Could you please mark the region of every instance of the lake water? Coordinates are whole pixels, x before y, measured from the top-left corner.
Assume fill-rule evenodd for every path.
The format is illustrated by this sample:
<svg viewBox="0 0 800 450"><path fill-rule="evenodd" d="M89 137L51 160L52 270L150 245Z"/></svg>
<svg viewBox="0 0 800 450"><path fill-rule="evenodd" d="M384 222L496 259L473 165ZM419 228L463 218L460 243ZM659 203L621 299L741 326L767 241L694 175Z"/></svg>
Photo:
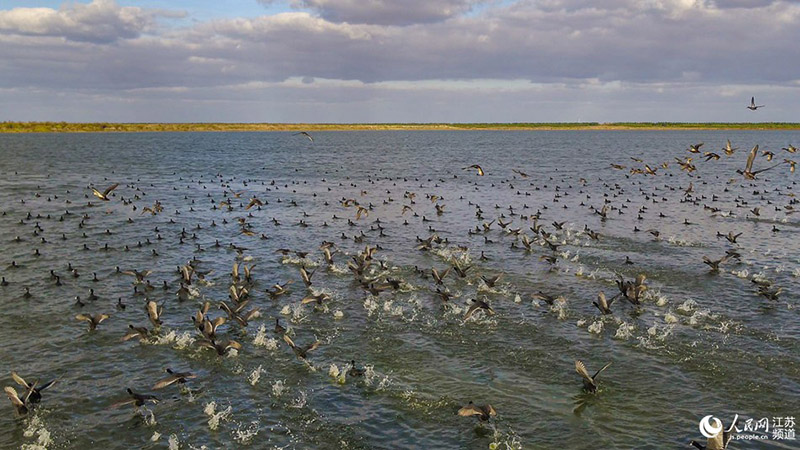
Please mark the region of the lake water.
<svg viewBox="0 0 800 450"><path fill-rule="evenodd" d="M774 163L792 156L780 148L800 141L796 131L534 131L433 132L319 132L312 140L286 133L49 134L0 136L1 272L10 285L0 288L0 369L5 385L24 391L9 376L13 369L29 381L61 378L27 417L17 419L9 401L0 411L0 448L405 448L680 449L699 436L698 421L709 413L724 420L797 415L800 410L799 217L790 210L797 177L785 163L749 182L738 175L753 144L776 153ZM228 297L233 263L255 264L248 308L259 306L261 315L244 328L231 320L218 329L220 340L235 339L243 348L221 357L197 344L201 339L190 318L204 301L212 301L211 318L224 314L216 305ZM359 286L346 265L353 255L379 244L366 277L402 280L402 287L373 296ZM628 280L645 273L647 287L640 307L618 297L605 317L592 304L600 291L614 297L618 273ZM144 298L164 304L163 325L145 341L120 341L130 325L149 327ZM455 262L472 267L462 279L453 271L443 280L453 297L447 307L436 294L430 268L444 269ZM208 282L191 284L189 300L178 301L179 275L175 268L193 260ZM297 344L322 343L303 363L272 329L277 316ZM595 394L584 393L574 360L583 360L591 373L608 363ZM469 401L491 404L498 413L487 424L455 413ZM151 390L167 368L197 374L186 386ZM332 296L321 306L299 303L308 293L299 274L302 265L314 272L311 289ZM110 407L126 397L126 387L161 399L140 409ZM540 237L527 252L521 243L537 212L555 252ZM730 448L798 448L796 441L733 442ZM486 300L497 313L463 319L472 298ZM74 315L104 313L112 316L91 333ZM724 262L719 273L711 273L702 256L717 259L736 248L742 257ZM149 270L153 291L114 268ZM700 141L722 159L708 162L685 149ZM654 167L670 162L654 176L629 174L630 167L644 167L630 156ZM783 288L776 301L760 296L757 281ZM102 189L119 182L108 203L93 197L89 185ZM290 279L290 293L272 300L265 290ZM353 359L367 376L335 376ZM697 171L688 176L673 159L693 156ZM325 241L335 242L334 264L327 263L318 247ZM435 234L443 241L422 252L417 239ZM539 290L562 297L551 306L531 296ZM356 220L356 207L341 204L351 198L370 211ZM720 150L728 138L740 149L731 157ZM275 252L282 248L309 253L304 259ZM498 274L503 276L492 289L479 279ZM141 211L158 201L164 206L156 216ZM716 234L742 233L734 245ZM607 221L592 212L608 203ZM255 195L266 205L244 209ZM486 176L461 168L481 164ZM596 241L583 232L585 226L601 235ZM772 164L759 156L755 169ZM244 235L241 218L255 235ZM555 266L539 257L557 257ZM217 206L230 198L231 208Z"/></svg>

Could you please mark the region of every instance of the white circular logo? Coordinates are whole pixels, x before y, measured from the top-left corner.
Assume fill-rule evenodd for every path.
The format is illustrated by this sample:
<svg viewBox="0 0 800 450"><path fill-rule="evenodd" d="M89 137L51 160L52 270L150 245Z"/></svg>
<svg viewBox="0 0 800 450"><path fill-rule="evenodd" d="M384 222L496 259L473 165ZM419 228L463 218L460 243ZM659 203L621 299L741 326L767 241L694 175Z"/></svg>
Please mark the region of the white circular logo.
<svg viewBox="0 0 800 450"><path fill-rule="evenodd" d="M706 415L708 416L703 417L699 423L699 429L702 435L708 438L714 438L722 431L723 427L721 421L711 415ZM710 424L713 421L715 425Z"/></svg>

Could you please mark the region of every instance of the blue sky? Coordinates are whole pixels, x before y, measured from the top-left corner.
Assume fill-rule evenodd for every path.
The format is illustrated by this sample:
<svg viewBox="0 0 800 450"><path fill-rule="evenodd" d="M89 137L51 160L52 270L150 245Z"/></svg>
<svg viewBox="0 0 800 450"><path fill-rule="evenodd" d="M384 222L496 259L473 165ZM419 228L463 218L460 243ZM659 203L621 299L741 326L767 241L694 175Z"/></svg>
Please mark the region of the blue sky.
<svg viewBox="0 0 800 450"><path fill-rule="evenodd" d="M728 121L800 121L800 3L775 0L407 0L310 0L126 1L122 0L38 1L0 0L0 120L133 121L321 122ZM744 108L752 95L767 106L754 113Z"/></svg>

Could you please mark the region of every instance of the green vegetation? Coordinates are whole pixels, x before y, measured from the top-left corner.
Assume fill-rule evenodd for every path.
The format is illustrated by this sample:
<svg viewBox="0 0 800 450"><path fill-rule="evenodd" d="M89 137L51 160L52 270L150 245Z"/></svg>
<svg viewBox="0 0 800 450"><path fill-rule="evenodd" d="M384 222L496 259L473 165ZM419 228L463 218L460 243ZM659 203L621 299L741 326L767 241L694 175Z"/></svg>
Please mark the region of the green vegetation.
<svg viewBox="0 0 800 450"><path fill-rule="evenodd" d="M345 131L368 130L620 130L635 129L658 130L684 129L723 130L800 130L800 123L724 123L630 122L608 123L586 122L574 123L393 123L338 124L334 123L323 124L275 123L79 123L57 122L0 122L0 133L87 132L178 132L243 131Z"/></svg>

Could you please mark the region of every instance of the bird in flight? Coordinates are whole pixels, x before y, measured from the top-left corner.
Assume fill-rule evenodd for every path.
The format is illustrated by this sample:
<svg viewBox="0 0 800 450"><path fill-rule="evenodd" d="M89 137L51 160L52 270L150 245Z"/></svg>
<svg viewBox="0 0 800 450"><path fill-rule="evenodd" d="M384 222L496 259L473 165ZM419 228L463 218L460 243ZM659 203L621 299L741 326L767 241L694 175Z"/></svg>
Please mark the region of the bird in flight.
<svg viewBox="0 0 800 450"><path fill-rule="evenodd" d="M475 164L467 167L464 167L463 170L472 169L477 169L477 172L478 176L484 176L484 172L480 165Z"/></svg>
<svg viewBox="0 0 800 450"><path fill-rule="evenodd" d="M293 134L293 136L302 135L306 137L312 142L313 142L313 137L307 132L303 131L298 133Z"/></svg>
<svg viewBox="0 0 800 450"><path fill-rule="evenodd" d="M759 108L761 108L765 106L766 105L756 105L754 98L755 97L751 97L751 101L750 105L747 106L747 109L749 109L753 111L755 111Z"/></svg>
<svg viewBox="0 0 800 450"><path fill-rule="evenodd" d="M100 199L104 201L108 201L110 200L109 195L113 190L117 188L119 184L117 183L112 185L107 188L102 192L101 192L96 189L92 188L93 194L95 196Z"/></svg>

